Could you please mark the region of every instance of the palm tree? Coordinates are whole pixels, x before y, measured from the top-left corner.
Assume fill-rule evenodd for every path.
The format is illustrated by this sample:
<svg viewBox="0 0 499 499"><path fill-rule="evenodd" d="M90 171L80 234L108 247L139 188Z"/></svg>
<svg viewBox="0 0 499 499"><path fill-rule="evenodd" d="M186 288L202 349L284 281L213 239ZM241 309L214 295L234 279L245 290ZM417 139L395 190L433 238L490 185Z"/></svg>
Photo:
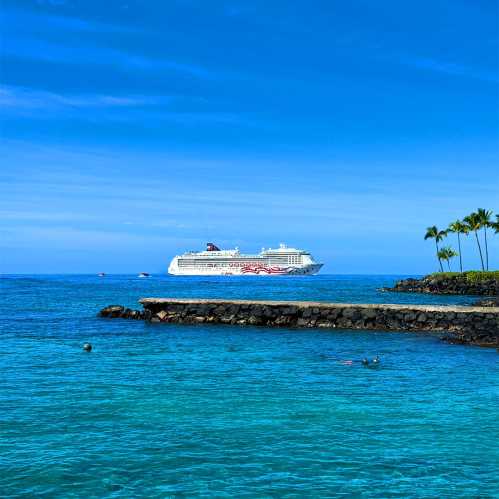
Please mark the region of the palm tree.
<svg viewBox="0 0 499 499"><path fill-rule="evenodd" d="M443 260L447 262L447 264L449 272L451 271L450 260L459 254L455 251L449 246L446 247L444 247L439 251L438 252L438 256L440 260Z"/></svg>
<svg viewBox="0 0 499 499"><path fill-rule="evenodd" d="M496 215L496 222L492 222L490 225L495 231L496 234L499 234L499 215Z"/></svg>
<svg viewBox="0 0 499 499"><path fill-rule="evenodd" d="M466 224L459 220L457 220L450 224L448 228L448 232L452 232L457 234L458 242L459 253L460 269L461 274L463 271L461 251L461 247L460 236L462 234L469 235L469 228Z"/></svg>
<svg viewBox="0 0 499 499"><path fill-rule="evenodd" d="M446 247L445 250L446 250L447 260L449 268L449 272L451 269L450 263L452 259L453 258L457 256L460 256L460 254L450 247Z"/></svg>
<svg viewBox="0 0 499 499"><path fill-rule="evenodd" d="M481 227L480 219L477 213L474 212L464 218L463 221L468 225L469 229L475 233L475 235L479 251L481 261L482 271L485 270L482 252L478 236L478 231Z"/></svg>
<svg viewBox="0 0 499 499"><path fill-rule="evenodd" d="M436 226L431 226L426 229L426 233L424 238L425 240L430 239L435 239L437 257L439 262L440 267L440 271L443 272L443 268L441 259L439 255L439 248L438 243L447 235L446 231L439 231Z"/></svg>
<svg viewBox="0 0 499 499"><path fill-rule="evenodd" d="M479 219L481 228L483 228L484 232L485 247L486 259L485 257L486 265L486 270L489 270L488 244L487 241L487 227L490 227L491 221L492 211L479 208L477 211L477 215Z"/></svg>

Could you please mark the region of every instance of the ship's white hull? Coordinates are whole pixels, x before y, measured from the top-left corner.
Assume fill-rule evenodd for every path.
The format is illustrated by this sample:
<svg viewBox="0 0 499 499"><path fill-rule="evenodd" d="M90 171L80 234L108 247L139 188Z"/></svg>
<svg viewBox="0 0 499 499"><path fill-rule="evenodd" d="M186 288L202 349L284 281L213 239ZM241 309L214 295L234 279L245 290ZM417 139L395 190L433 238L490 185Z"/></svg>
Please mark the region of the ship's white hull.
<svg viewBox="0 0 499 499"><path fill-rule="evenodd" d="M266 276L293 275L310 275L317 274L323 265L319 263L300 266L288 266L284 267L263 265L251 265L240 267L235 265L233 268L215 269L202 268L190 269L180 269L174 260L168 269L168 273L172 275L195 275L228 276L232 275L237 276L249 276L254 275Z"/></svg>

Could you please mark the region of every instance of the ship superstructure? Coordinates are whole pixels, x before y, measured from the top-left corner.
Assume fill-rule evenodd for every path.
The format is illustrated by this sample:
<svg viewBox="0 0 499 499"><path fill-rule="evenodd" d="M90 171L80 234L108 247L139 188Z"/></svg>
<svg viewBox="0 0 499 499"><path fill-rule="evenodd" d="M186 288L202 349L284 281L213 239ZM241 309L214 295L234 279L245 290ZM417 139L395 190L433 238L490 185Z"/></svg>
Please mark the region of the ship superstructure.
<svg viewBox="0 0 499 499"><path fill-rule="evenodd" d="M167 271L173 275L309 275L317 273L324 264L315 261L311 254L306 251L289 247L281 243L278 249L264 249L258 254L241 254L238 248L227 250L220 249L214 243L207 243L207 250L199 252L188 252L173 258Z"/></svg>

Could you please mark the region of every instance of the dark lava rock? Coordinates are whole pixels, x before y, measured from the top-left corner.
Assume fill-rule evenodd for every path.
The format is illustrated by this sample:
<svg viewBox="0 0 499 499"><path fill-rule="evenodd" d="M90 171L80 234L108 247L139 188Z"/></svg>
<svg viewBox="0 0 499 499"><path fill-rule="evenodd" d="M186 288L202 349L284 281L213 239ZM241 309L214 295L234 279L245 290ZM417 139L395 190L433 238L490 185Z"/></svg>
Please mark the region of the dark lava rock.
<svg viewBox="0 0 499 499"><path fill-rule="evenodd" d="M487 307L499 307L499 296L495 296L497 297L492 297L485 299L479 300L473 303L474 306Z"/></svg>
<svg viewBox="0 0 499 499"><path fill-rule="evenodd" d="M495 278L484 279L475 281L468 280L465 274L459 274L450 276L434 274L418 279L410 278L401 280L395 283L394 287L390 288L383 288L382 291L423 293L458 295L475 295L492 296L499 295L499 280Z"/></svg>
<svg viewBox="0 0 499 499"><path fill-rule="evenodd" d="M110 305L102 309L101 309L97 315L99 317L114 318L141 319L146 319L150 318L150 312L148 316L142 311L130 309L120 305Z"/></svg>
<svg viewBox="0 0 499 499"><path fill-rule="evenodd" d="M109 305L101 310L98 314L98 316L103 317L107 317L112 318L121 317L125 311L125 307L124 307L120 305Z"/></svg>

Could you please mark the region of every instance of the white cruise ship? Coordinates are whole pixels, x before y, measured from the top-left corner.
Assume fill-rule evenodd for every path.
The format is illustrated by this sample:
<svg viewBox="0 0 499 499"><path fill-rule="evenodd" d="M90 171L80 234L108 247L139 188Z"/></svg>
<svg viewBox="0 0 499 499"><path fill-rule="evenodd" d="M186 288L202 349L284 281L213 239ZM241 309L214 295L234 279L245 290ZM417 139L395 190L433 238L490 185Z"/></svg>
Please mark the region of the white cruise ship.
<svg viewBox="0 0 499 499"><path fill-rule="evenodd" d="M173 258L168 269L168 273L174 275L307 275L316 274L324 264L315 261L309 252L289 247L282 243L278 249L262 249L259 255L241 254L238 248L228 250L222 250L212 243L207 243L207 250L199 252L189 252Z"/></svg>

